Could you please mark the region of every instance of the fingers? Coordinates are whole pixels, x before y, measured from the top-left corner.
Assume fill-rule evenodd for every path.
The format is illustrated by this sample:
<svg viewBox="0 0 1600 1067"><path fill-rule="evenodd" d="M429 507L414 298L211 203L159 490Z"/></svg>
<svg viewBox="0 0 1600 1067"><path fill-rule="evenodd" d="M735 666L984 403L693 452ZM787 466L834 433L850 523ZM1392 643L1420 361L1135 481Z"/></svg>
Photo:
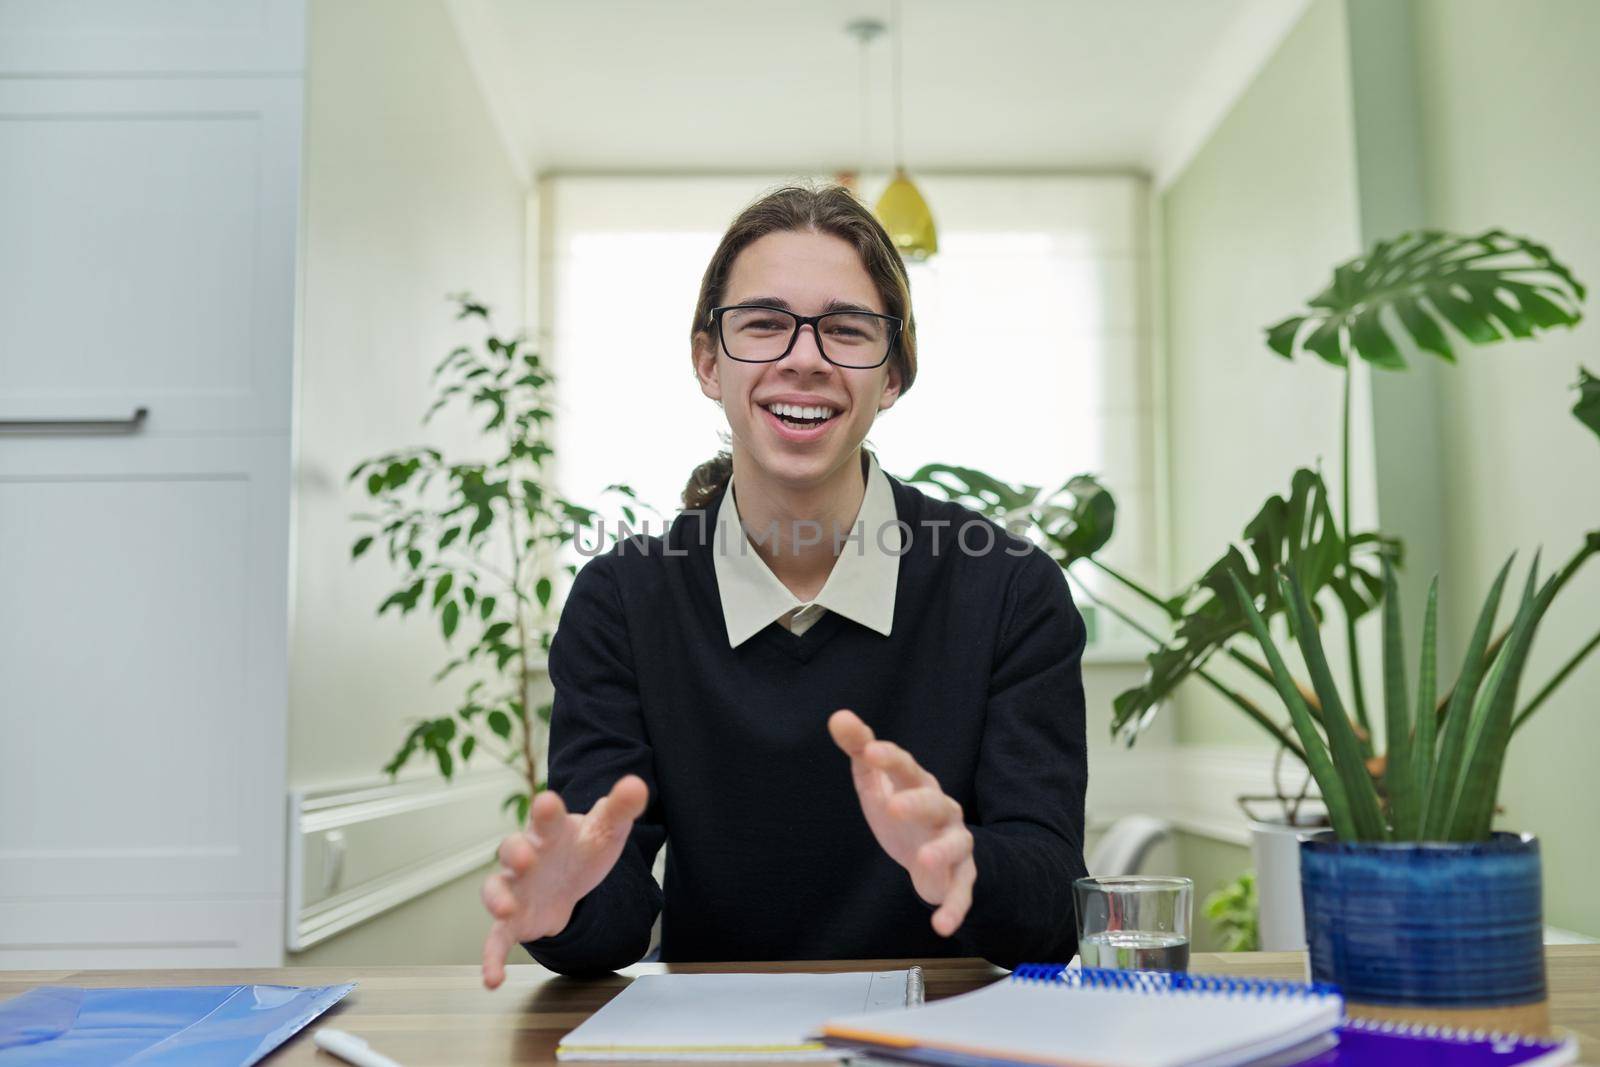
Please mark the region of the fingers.
<svg viewBox="0 0 1600 1067"><path fill-rule="evenodd" d="M828 719L828 729L835 742L840 748L854 759L859 757L865 746L874 740L873 732L854 712L847 709L839 709Z"/></svg>
<svg viewBox="0 0 1600 1067"><path fill-rule="evenodd" d="M496 921L491 927L484 944L482 959L482 974L484 987L491 990L498 988L503 983L505 976L505 962L515 941L510 932L508 925L502 921Z"/></svg>
<svg viewBox="0 0 1600 1067"><path fill-rule="evenodd" d="M648 787L638 775L626 775L617 781L608 795L600 798L591 808L587 816L586 832L596 832L603 838L626 833L636 819L644 813L648 803Z"/></svg>
<svg viewBox="0 0 1600 1067"><path fill-rule="evenodd" d="M970 855L957 871L956 878L941 904L933 915L931 921L935 932L944 937L952 936L963 922L971 904L973 887L976 877L976 866Z"/></svg>
<svg viewBox="0 0 1600 1067"><path fill-rule="evenodd" d="M839 709L828 719L828 728L835 742L853 761L864 760L871 767L888 773L896 788L904 789L933 783L932 776L922 769L906 751L891 742L877 740L872 729L853 712L847 709Z"/></svg>
<svg viewBox="0 0 1600 1067"><path fill-rule="evenodd" d="M521 832L507 836L503 841L498 851L498 857L502 865L511 872L518 875L525 873L532 865L535 855L535 849L527 834Z"/></svg>
<svg viewBox="0 0 1600 1067"><path fill-rule="evenodd" d="M623 777L615 783L608 797L611 817L631 823L645 813L649 798L648 786L640 776L631 774Z"/></svg>
<svg viewBox="0 0 1600 1067"><path fill-rule="evenodd" d="M937 829L950 823L961 821L963 813L959 804L948 796L937 786L920 786L895 793L888 801L890 814L918 823L931 829Z"/></svg>
<svg viewBox="0 0 1600 1067"><path fill-rule="evenodd" d="M486 909L496 920L507 920L516 913L516 899L505 874L497 871L486 878L481 895Z"/></svg>
<svg viewBox="0 0 1600 1067"><path fill-rule="evenodd" d="M917 862L930 871L949 870L971 856L973 844L971 831L963 824L950 826L936 837L922 845L917 852Z"/></svg>
<svg viewBox="0 0 1600 1067"><path fill-rule="evenodd" d="M937 786L936 780L926 771L901 747L889 741L877 740L867 745L863 751L863 757L869 765L888 774L896 790L912 789L923 786Z"/></svg>
<svg viewBox="0 0 1600 1067"><path fill-rule="evenodd" d="M529 828L541 845L546 844L559 836L566 823L567 808L559 795L547 789L536 795L530 807L529 820Z"/></svg>

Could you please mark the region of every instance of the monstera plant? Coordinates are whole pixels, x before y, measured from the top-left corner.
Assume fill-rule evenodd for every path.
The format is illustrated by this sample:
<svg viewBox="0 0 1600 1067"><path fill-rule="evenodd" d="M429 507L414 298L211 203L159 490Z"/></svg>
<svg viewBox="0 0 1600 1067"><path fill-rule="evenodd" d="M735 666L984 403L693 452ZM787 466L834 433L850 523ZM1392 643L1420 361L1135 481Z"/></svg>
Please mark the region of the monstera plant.
<svg viewBox="0 0 1600 1067"><path fill-rule="evenodd" d="M1425 230L1383 241L1335 269L1331 283L1299 312L1266 329L1267 346L1285 359L1307 351L1341 371L1343 398L1338 508L1320 472L1306 467L1292 472L1287 493L1270 497L1210 566L1171 596L1163 596L1100 558L1115 529L1116 504L1109 490L1091 475L1076 475L1054 491L1011 485L985 472L939 464L924 467L909 479L1006 523L1026 522L1071 578L1089 568L1158 615L1159 626L1143 625L1126 604L1098 595L1082 580L1074 580L1076 590L1153 640L1145 680L1115 698L1112 730L1130 745L1177 686L1191 678L1215 690L1303 762L1316 758L1300 726L1309 721L1322 744L1346 725L1361 766L1380 776L1355 633L1358 620L1385 604L1388 568L1403 564L1401 541L1388 533L1353 530L1350 518L1350 407L1353 364L1358 359L1385 373L1407 368L1403 339L1415 350L1454 363L1460 342L1482 345L1577 324L1586 289L1543 245L1495 229L1472 237ZM1283 693L1285 675L1275 668L1257 625L1283 615L1298 633L1328 625L1323 600L1338 612L1350 666L1350 713L1323 705L1327 687L1287 679L1310 718L1285 721L1231 684L1214 669L1221 656ZM1600 382L1580 367L1576 416L1600 434ZM1600 634L1580 648L1511 722L1520 724L1600 643ZM1568 577L1598 550L1600 531L1595 531L1557 574ZM1511 628L1484 641L1481 667L1489 667L1512 635ZM1436 707L1435 717L1447 717L1450 693Z"/></svg>

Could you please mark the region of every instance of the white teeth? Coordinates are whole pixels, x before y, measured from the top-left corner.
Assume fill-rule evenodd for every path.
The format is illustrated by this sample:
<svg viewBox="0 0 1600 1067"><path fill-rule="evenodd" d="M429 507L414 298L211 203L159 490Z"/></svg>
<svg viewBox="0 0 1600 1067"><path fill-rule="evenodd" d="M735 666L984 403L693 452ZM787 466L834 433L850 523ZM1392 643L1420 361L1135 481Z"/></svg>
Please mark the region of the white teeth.
<svg viewBox="0 0 1600 1067"><path fill-rule="evenodd" d="M768 409L776 415L802 419L823 419L831 416L836 413L833 408L820 406L805 406L781 402L768 405Z"/></svg>

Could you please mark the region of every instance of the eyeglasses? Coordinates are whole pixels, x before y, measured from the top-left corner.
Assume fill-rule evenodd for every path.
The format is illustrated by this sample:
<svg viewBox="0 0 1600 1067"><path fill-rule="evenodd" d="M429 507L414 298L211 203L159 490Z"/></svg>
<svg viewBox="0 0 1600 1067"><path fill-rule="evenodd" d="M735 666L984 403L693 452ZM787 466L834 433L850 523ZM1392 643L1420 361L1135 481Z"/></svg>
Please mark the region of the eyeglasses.
<svg viewBox="0 0 1600 1067"><path fill-rule="evenodd" d="M785 310L759 305L735 305L711 308L711 321L720 338L723 350L729 358L743 362L760 363L780 361L792 351L802 326L811 325L822 357L838 367L868 369L882 365L893 351L904 321L897 317L867 312L831 312L815 316L801 316Z"/></svg>

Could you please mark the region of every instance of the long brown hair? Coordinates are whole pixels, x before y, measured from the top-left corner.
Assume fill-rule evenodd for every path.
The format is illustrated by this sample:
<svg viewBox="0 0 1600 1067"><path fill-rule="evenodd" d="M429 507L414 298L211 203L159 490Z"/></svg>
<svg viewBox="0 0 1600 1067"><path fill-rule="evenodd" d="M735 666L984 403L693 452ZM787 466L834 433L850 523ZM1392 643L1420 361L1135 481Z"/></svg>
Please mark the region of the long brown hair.
<svg viewBox="0 0 1600 1067"><path fill-rule="evenodd" d="M899 372L901 395L911 387L917 370L915 321L912 315L907 271L899 251L870 210L843 185L789 185L767 193L744 209L733 221L713 255L703 277L691 330L691 344L712 330L711 309L723 301L728 278L737 255L757 239L774 232L810 231L835 236L854 246L885 305L886 313L903 319L905 323L890 359L891 368ZM732 455L726 450L694 469L683 492L684 509L702 509L727 485L732 473Z"/></svg>

